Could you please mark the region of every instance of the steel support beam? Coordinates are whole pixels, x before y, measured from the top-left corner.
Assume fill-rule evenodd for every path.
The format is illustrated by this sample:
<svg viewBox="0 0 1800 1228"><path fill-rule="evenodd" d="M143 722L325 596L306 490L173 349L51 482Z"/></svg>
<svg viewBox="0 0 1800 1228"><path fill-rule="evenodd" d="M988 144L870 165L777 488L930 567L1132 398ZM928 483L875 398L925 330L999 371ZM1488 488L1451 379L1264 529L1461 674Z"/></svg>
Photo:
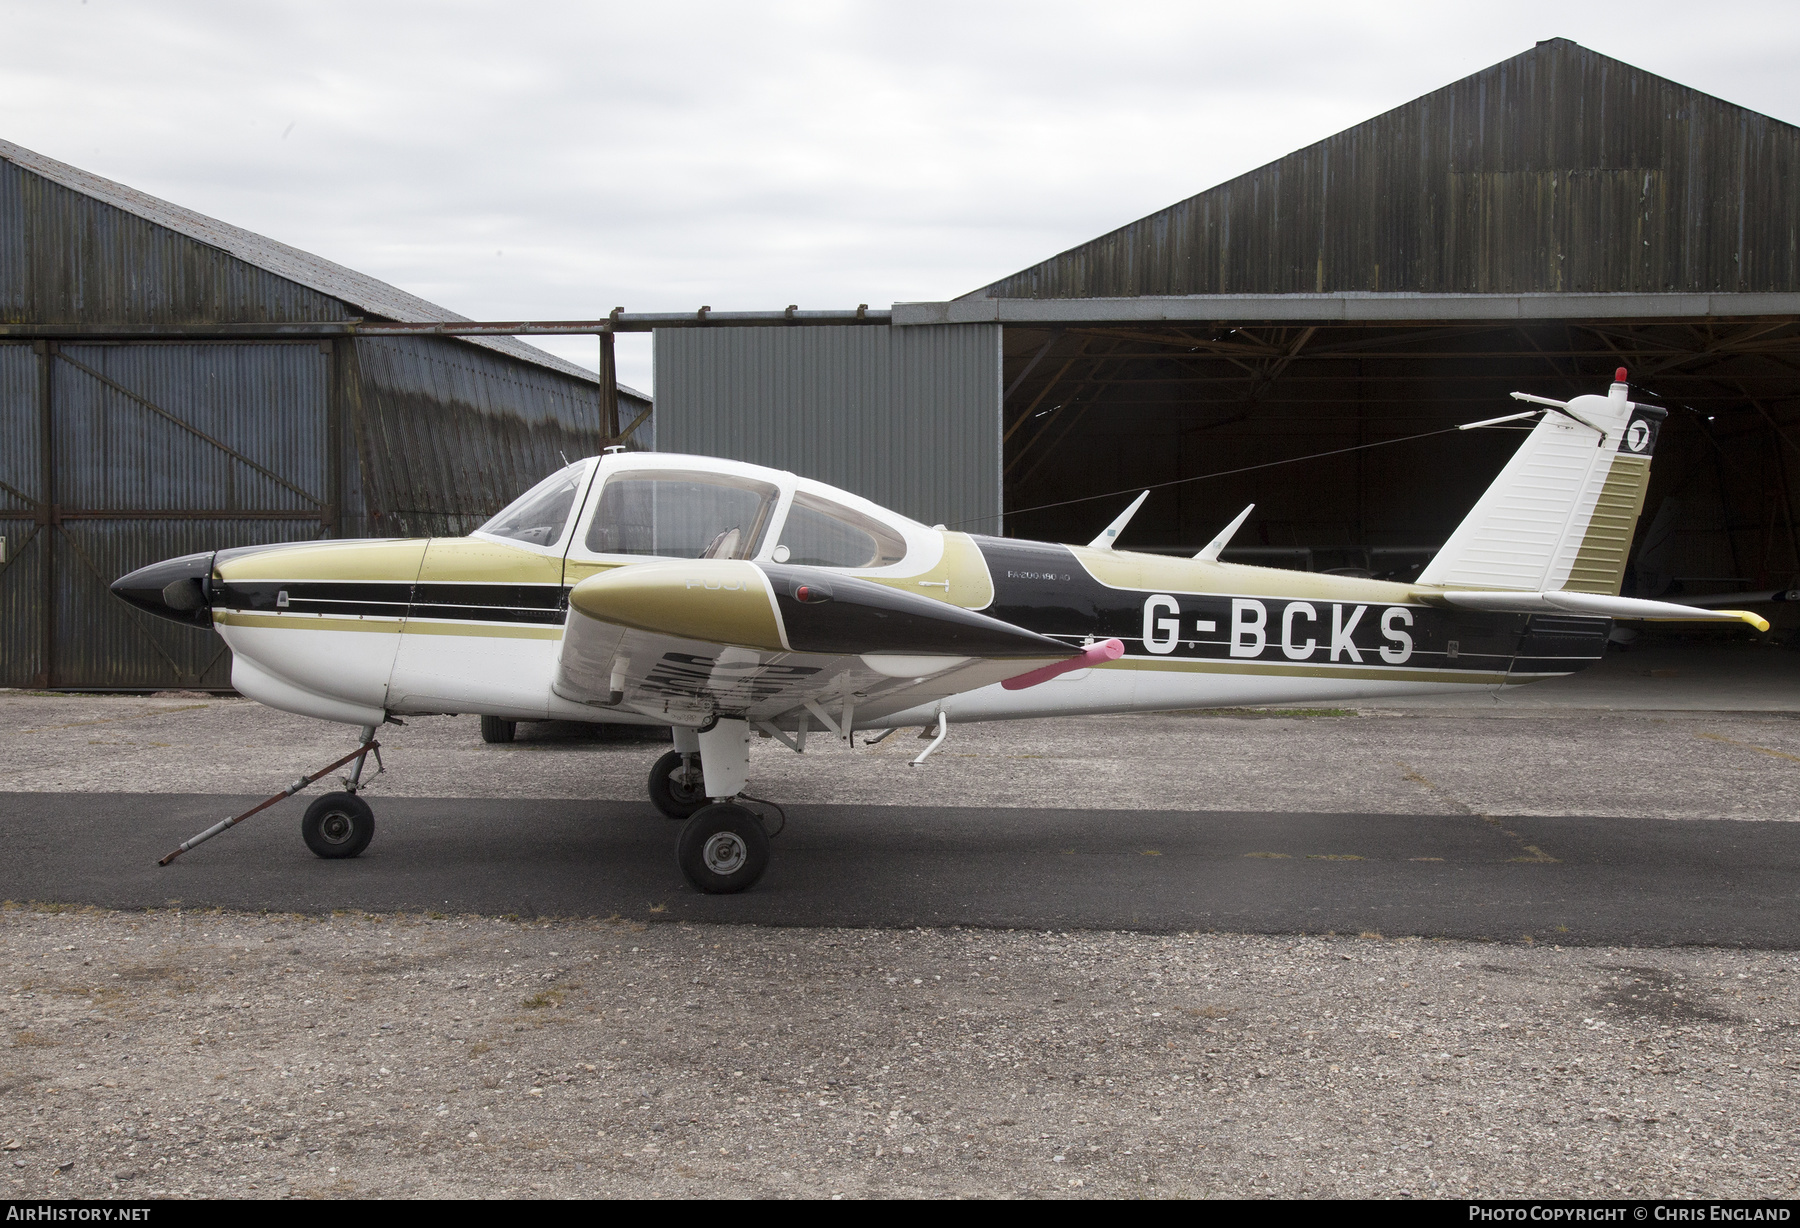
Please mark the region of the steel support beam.
<svg viewBox="0 0 1800 1228"><path fill-rule="evenodd" d="M615 336L610 330L599 335L599 361L598 378L600 430L608 445L618 442L620 437L620 421L615 346Z"/></svg>
<svg viewBox="0 0 1800 1228"><path fill-rule="evenodd" d="M720 327L792 327L889 325L891 313L860 307L852 311L712 312L708 307L693 313L617 313L604 319L567 321L444 321L396 322L363 320L276 323L147 324L141 323L0 323L0 339L112 339L299 340L362 336L468 336L605 335L623 332L650 332L660 328Z"/></svg>

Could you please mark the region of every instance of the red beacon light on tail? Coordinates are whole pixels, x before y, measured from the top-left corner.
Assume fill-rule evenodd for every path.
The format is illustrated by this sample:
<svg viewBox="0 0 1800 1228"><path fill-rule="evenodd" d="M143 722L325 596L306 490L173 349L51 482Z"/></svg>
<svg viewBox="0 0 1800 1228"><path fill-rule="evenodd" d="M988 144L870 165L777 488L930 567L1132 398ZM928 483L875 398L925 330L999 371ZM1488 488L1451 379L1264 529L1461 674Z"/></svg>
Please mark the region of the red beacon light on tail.
<svg viewBox="0 0 1800 1228"><path fill-rule="evenodd" d="M1628 383L1628 373L1627 368L1621 366L1615 370L1615 383Z"/></svg>

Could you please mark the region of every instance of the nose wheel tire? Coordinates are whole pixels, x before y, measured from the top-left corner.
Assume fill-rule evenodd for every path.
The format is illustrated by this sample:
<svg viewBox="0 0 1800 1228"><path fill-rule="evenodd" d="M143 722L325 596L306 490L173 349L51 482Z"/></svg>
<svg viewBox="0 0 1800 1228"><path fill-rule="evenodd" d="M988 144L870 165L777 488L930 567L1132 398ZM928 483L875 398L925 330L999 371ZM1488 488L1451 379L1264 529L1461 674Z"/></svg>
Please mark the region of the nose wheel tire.
<svg viewBox="0 0 1800 1228"><path fill-rule="evenodd" d="M651 801L662 814L673 819L688 819L708 804L704 789L704 779L699 755L671 751L659 757L651 769L648 780L648 793Z"/></svg>
<svg viewBox="0 0 1800 1228"><path fill-rule="evenodd" d="M758 817L745 807L728 802L706 805L689 819L680 836L677 851L679 865L685 877L696 889L709 894L739 893L755 884L766 870L769 858L769 839Z"/></svg>
<svg viewBox="0 0 1800 1228"><path fill-rule="evenodd" d="M309 849L321 858L334 859L355 857L366 849L374 835L374 817L370 806L358 796L345 792L334 792L319 797L308 807L302 822L302 835Z"/></svg>
<svg viewBox="0 0 1800 1228"><path fill-rule="evenodd" d="M490 744L501 744L514 742L517 722L499 717L485 715L480 717L480 732L483 741Z"/></svg>

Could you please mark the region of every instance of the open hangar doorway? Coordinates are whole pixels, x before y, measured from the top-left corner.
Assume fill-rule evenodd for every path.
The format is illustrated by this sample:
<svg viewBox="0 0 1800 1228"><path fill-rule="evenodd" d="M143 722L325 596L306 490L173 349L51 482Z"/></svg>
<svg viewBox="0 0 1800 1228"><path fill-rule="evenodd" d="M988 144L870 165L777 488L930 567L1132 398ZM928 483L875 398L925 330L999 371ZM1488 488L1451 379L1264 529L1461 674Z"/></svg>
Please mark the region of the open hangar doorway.
<svg viewBox="0 0 1800 1228"><path fill-rule="evenodd" d="M1408 322L1203 321L1012 325L1003 334L1003 502L1007 535L1074 542L1090 540L1144 488L1153 491L1119 540L1120 549L1192 554L1251 502L1257 505L1225 553L1227 560L1306 570L1348 569L1398 580L1414 579L1512 454L1529 422L1459 433L1456 426L1518 411L1513 390L1559 399L1606 391L1618 366L1629 369L1633 399L1668 407L1625 583L1626 594L1667 599L1791 589L1800 583L1794 490L1800 464L1800 319L1769 317ZM1719 625L1639 624L1652 639L1709 642L1755 634ZM1800 642L1800 604L1757 604L1774 626L1762 642Z"/></svg>

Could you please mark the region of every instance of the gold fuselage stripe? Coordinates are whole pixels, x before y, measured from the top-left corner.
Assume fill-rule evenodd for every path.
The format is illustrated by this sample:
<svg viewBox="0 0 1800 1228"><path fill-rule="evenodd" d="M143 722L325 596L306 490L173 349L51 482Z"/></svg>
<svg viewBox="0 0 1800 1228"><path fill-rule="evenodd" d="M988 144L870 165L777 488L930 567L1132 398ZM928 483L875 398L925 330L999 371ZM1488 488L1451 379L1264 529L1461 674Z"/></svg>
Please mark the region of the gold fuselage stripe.
<svg viewBox="0 0 1800 1228"><path fill-rule="evenodd" d="M215 624L273 629L396 634L465 636L487 638L561 640L563 627L552 626L409 619L404 621L390 618L297 613L273 614L215 610L213 617Z"/></svg>

